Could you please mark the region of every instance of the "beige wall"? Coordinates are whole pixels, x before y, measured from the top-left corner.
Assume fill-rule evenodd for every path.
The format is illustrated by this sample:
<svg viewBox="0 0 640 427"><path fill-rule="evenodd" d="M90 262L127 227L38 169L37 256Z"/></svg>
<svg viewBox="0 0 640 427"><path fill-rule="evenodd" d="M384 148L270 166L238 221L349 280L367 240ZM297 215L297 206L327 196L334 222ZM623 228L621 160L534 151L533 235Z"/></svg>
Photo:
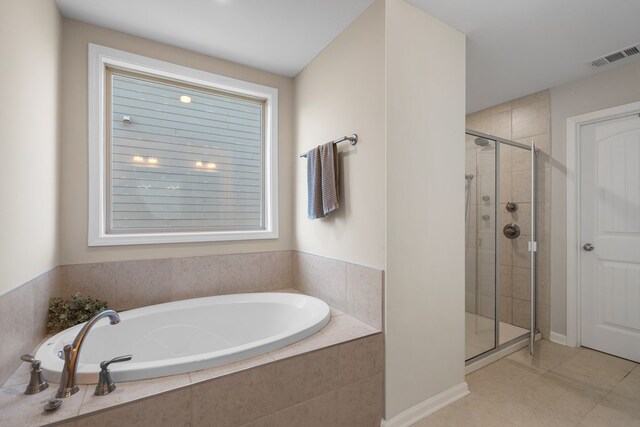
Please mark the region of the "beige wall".
<svg viewBox="0 0 640 427"><path fill-rule="evenodd" d="M465 78L465 35L401 0L387 0L386 5L386 160L386 302L385 419L390 419L413 406L464 382L464 206L464 188L461 183L464 172Z"/></svg>
<svg viewBox="0 0 640 427"><path fill-rule="evenodd" d="M293 79L265 72L118 32L64 18L62 44L62 122L61 174L60 263L67 264L142 259L180 257L291 249L292 242L291 233L291 164L293 153L292 141L293 119ZM102 247L87 247L87 46L90 42L177 64L278 88L279 93L279 207L280 238L276 240L172 244Z"/></svg>
<svg viewBox="0 0 640 427"><path fill-rule="evenodd" d="M551 89L552 158L551 163L552 208L551 215L551 331L566 336L566 170L566 119L577 115L638 101L640 100L640 60L636 62Z"/></svg>
<svg viewBox="0 0 640 427"><path fill-rule="evenodd" d="M384 16L384 0L378 0L329 45L295 79L296 131L293 166L295 170L294 221L295 250L380 268L384 266ZM351 133L358 133L360 140L354 148L345 142L339 145L341 174L340 209L323 219L307 220L306 159L298 158L299 154L323 143Z"/></svg>
<svg viewBox="0 0 640 427"><path fill-rule="evenodd" d="M0 105L0 222L4 225L0 245L0 294L29 280L58 265L58 257L59 135L58 113L59 109L59 68L61 19L54 1L24 0L3 3L0 15L0 55L2 59L0 85L3 100Z"/></svg>
<svg viewBox="0 0 640 427"><path fill-rule="evenodd" d="M527 244L531 234L531 178L530 151L502 144L500 148L500 203L498 229L499 237L500 321L529 329L531 309L530 296L530 255ZM537 264L537 328L541 330L545 338L549 338L549 303L550 287L549 271L550 253L549 249L550 229L549 225L550 205L549 165L550 153L550 123L549 90L544 90L467 116L467 128L511 140L530 146L532 139L538 148L537 165L537 239L538 243ZM480 198L485 195L493 196L495 189L493 178L483 180L483 173L491 172L494 168L493 151L488 152L490 157L474 162L474 157L479 151L472 138L467 137L467 173L474 174L472 195L477 195L476 207L477 227L469 237L477 240L478 247L467 247L467 253L477 250L467 273L477 272L476 283L467 283L466 296L467 311L492 318L495 309L494 264L494 247L487 247L486 242L492 242L495 230L493 200L488 204ZM501 231L507 223L515 223L521 228L521 236L513 240L507 239ZM519 208L514 214L505 210L507 201L516 202ZM488 213L492 218L488 221L481 218Z"/></svg>

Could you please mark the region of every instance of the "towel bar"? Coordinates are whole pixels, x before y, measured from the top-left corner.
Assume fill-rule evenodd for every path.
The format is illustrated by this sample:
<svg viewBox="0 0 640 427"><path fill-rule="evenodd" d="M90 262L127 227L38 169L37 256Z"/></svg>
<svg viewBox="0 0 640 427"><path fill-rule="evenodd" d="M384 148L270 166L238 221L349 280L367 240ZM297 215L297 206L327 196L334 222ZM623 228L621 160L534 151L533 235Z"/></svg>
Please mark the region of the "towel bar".
<svg viewBox="0 0 640 427"><path fill-rule="evenodd" d="M339 139L338 139L331 141L331 143L336 144L337 144L344 141L349 141L351 145L356 145L358 141L358 136L357 134L353 134L350 136L345 136ZM306 158L307 154L305 153L300 155L301 158Z"/></svg>

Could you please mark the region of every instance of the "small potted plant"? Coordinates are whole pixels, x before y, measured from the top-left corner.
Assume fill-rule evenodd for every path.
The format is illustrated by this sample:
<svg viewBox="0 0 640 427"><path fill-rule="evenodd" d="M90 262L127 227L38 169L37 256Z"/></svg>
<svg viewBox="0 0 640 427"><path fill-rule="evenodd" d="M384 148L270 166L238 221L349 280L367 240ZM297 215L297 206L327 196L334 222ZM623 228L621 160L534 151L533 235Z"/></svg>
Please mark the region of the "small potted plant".
<svg viewBox="0 0 640 427"><path fill-rule="evenodd" d="M50 298L49 305L47 329L51 332L57 332L87 321L97 314L107 309L107 303L101 300L76 294L70 298L54 297Z"/></svg>

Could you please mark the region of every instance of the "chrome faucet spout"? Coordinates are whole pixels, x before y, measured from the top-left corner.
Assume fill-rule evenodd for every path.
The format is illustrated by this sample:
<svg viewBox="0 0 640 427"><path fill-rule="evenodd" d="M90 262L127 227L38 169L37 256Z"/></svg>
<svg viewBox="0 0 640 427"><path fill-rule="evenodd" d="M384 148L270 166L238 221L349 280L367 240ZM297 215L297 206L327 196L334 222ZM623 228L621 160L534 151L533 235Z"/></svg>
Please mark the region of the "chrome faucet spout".
<svg viewBox="0 0 640 427"><path fill-rule="evenodd" d="M64 365L61 376L59 389L55 397L60 398L69 397L77 392L79 388L76 383L77 366L79 362L80 351L88 333L98 321L105 317L109 317L111 326L120 322L120 318L117 312L113 310L105 310L95 316L84 325L78 333L72 343L65 345L63 349L64 355Z"/></svg>

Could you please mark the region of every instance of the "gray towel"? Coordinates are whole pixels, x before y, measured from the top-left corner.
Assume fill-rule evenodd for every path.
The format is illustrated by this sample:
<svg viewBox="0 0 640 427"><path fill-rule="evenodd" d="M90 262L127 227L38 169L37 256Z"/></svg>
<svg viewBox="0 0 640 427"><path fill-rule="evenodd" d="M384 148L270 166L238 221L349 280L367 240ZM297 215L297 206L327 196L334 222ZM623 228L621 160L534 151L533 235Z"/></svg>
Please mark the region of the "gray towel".
<svg viewBox="0 0 640 427"><path fill-rule="evenodd" d="M312 219L322 218L339 207L338 182L339 175L338 164L337 147L332 143L328 143L311 150L307 154L307 173L308 195L308 219Z"/></svg>
<svg viewBox="0 0 640 427"><path fill-rule="evenodd" d="M323 211L325 215L339 208L339 196L338 183L339 175L338 162L337 145L332 143L327 143L319 147L320 151L321 166L322 172L322 201Z"/></svg>
<svg viewBox="0 0 640 427"><path fill-rule="evenodd" d="M324 217L322 198L322 177L319 147L310 150L307 154L307 173L308 195L308 218L311 220Z"/></svg>

